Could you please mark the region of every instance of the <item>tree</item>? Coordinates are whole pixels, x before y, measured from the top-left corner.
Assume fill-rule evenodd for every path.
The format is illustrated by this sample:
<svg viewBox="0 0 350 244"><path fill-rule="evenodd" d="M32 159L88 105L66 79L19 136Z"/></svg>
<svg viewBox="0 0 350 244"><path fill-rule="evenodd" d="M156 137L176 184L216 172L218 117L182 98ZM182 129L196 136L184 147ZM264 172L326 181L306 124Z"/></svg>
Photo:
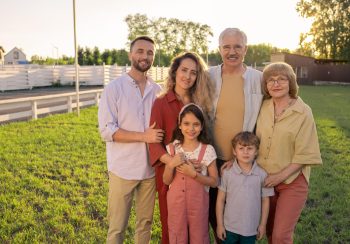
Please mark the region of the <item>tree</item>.
<svg viewBox="0 0 350 244"><path fill-rule="evenodd" d="M130 41L128 44L139 35L149 35L149 30L151 25L150 21L147 17L146 15L137 14L133 15L130 14L124 19L128 26L129 33L128 34L128 40Z"/></svg>
<svg viewBox="0 0 350 244"><path fill-rule="evenodd" d="M94 59L93 54L90 48L86 47L84 53L85 61L84 59L84 64L89 65L93 65L94 63Z"/></svg>
<svg viewBox="0 0 350 244"><path fill-rule="evenodd" d="M45 61L42 57L37 55L33 55L31 58L31 63L33 64L37 64L42 65L46 62Z"/></svg>
<svg viewBox="0 0 350 244"><path fill-rule="evenodd" d="M103 63L100 52L98 48L98 47L95 46L93 50L93 64L96 65L101 65Z"/></svg>
<svg viewBox="0 0 350 244"><path fill-rule="evenodd" d="M101 58L104 64L105 63L107 65L111 65L113 60L112 58L112 54L110 50L108 49L107 49L102 53Z"/></svg>
<svg viewBox="0 0 350 244"><path fill-rule="evenodd" d="M60 65L69 65L74 64L75 60L74 57L69 57L65 55L62 55L62 57L58 59L57 64Z"/></svg>
<svg viewBox="0 0 350 244"><path fill-rule="evenodd" d="M282 49L275 47L271 46L270 44L266 44L262 43L263 44L249 45L248 44L248 48L246 56L244 61L247 65L252 66L263 66L264 64L265 63L270 61L270 58L272 53L281 52L291 52L287 49Z"/></svg>
<svg viewBox="0 0 350 244"><path fill-rule="evenodd" d="M297 52L303 52L304 49L306 53L314 52L315 56L322 58L345 59L350 61L350 0L300 0L297 4L296 10L304 17L309 18L313 18L313 22L311 28L308 33L302 34L300 38L300 48Z"/></svg>
<svg viewBox="0 0 350 244"><path fill-rule="evenodd" d="M78 49L78 53L77 51L78 55L78 64L81 65L85 65L84 61L86 60L85 53L83 48L79 46Z"/></svg>
<svg viewBox="0 0 350 244"><path fill-rule="evenodd" d="M129 43L136 37L140 35L147 35L154 39L157 45L157 49L159 49L158 55L163 54L165 55L164 60L168 60L168 56L172 57L182 51L189 50L199 53L208 53L208 37L213 35L210 26L188 21L184 21L174 18L169 19L165 18L149 19L146 15L136 14L134 15L129 15L125 18L125 22L127 23L129 31L128 38ZM160 62L160 55L158 59Z"/></svg>
<svg viewBox="0 0 350 244"><path fill-rule="evenodd" d="M128 52L126 50L122 49L118 50L116 50L115 54L117 55L112 59L114 59L114 63L116 63L116 64L124 66L125 65L129 65L130 67L130 63L131 64L128 56Z"/></svg>

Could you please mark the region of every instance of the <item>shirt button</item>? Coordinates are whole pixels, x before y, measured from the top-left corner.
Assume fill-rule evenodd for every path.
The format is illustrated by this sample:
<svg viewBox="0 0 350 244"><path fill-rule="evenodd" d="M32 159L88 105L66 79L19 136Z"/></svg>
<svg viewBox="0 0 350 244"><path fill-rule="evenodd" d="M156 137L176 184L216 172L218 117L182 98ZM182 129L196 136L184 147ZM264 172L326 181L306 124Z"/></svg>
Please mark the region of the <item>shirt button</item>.
<svg viewBox="0 0 350 244"><path fill-rule="evenodd" d="M186 178L182 177L183 180Z"/></svg>
<svg viewBox="0 0 350 244"><path fill-rule="evenodd" d="M185 190L181 190L184 192L185 192Z"/></svg>
<svg viewBox="0 0 350 244"><path fill-rule="evenodd" d="M267 158L268 157L263 158L266 160Z"/></svg>

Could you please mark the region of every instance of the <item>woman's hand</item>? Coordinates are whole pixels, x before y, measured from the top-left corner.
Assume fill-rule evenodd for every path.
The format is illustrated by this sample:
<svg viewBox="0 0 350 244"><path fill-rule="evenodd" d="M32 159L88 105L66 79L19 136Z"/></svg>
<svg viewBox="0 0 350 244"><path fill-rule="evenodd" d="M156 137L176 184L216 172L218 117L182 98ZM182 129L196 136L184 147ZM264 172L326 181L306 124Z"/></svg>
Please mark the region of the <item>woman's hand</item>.
<svg viewBox="0 0 350 244"><path fill-rule="evenodd" d="M302 164L292 163L290 164L282 170L280 172L276 173L269 174L265 179L264 184L265 187L274 187L287 179L293 174L301 170L305 166Z"/></svg>
<svg viewBox="0 0 350 244"><path fill-rule="evenodd" d="M220 175L223 175L223 171L226 169L230 169L233 165L233 160L229 160L231 161L227 161L221 166L220 171Z"/></svg>
<svg viewBox="0 0 350 244"><path fill-rule="evenodd" d="M278 173L270 174L265 178L264 185L266 187L274 187L279 184L283 182L285 179L281 173L281 172Z"/></svg>

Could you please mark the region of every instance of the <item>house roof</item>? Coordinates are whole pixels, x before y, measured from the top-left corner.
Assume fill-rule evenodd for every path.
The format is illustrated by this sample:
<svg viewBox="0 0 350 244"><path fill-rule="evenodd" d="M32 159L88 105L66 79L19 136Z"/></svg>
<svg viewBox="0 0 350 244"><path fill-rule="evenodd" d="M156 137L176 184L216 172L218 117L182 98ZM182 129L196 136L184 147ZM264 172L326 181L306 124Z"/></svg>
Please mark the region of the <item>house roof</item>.
<svg viewBox="0 0 350 244"><path fill-rule="evenodd" d="M286 52L275 52L277 53L272 53L272 55L282 55L280 54L287 56L296 56L306 58L315 59L315 58L299 54Z"/></svg>
<svg viewBox="0 0 350 244"><path fill-rule="evenodd" d="M328 59L315 59L315 63L321 64L334 63L348 63L348 61L346 60Z"/></svg>
<svg viewBox="0 0 350 244"><path fill-rule="evenodd" d="M26 55L23 51L22 49L15 47L13 48L8 52L4 55L6 56L11 53L11 52L15 50L21 52L25 57Z"/></svg>
<svg viewBox="0 0 350 244"><path fill-rule="evenodd" d="M271 55L277 55L281 54L291 56L298 56L300 57L313 59L315 63L319 64L336 63L348 63L348 61L346 60L330 59L319 59L307 56L301 55L302 54L297 54L285 52L278 52Z"/></svg>

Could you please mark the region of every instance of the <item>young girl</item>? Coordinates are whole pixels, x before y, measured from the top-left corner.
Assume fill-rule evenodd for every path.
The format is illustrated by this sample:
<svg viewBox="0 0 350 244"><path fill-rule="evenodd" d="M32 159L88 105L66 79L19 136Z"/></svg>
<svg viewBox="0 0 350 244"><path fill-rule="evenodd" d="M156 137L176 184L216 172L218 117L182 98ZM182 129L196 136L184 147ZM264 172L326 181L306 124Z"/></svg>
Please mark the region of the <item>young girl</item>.
<svg viewBox="0 0 350 244"><path fill-rule="evenodd" d="M181 159L167 164L163 176L163 182L170 186L167 195L168 217L169 239L170 243L201 243L205 244L209 243L208 217L209 205L209 186L216 187L218 183L218 174L216 164L216 154L214 149L209 143L207 136L204 116L200 107L192 103L183 107L179 114L178 123L178 127L174 131L172 143L166 146L170 155L175 155ZM196 171L193 164L201 164L201 173Z"/></svg>

